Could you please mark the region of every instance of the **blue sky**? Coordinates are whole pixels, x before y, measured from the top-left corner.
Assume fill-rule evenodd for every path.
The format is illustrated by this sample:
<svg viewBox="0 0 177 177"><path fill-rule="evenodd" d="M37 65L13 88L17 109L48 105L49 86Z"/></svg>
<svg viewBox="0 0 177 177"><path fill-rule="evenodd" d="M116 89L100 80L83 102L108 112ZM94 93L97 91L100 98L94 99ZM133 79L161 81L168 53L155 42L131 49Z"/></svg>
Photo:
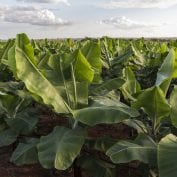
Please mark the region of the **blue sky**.
<svg viewBox="0 0 177 177"><path fill-rule="evenodd" d="M88 36L91 37L100 37L105 35L115 37L177 37L177 0L91 0L87 1L81 0L0 0L0 39L6 39L14 36L18 33L25 32L32 38L60 38L71 37L75 38Z"/></svg>

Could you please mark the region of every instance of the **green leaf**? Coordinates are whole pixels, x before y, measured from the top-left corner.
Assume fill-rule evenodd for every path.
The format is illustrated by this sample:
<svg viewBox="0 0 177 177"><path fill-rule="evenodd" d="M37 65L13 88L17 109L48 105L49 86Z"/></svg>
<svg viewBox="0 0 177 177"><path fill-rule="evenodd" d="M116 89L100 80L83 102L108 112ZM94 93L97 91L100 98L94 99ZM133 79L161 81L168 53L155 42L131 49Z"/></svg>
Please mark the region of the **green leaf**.
<svg viewBox="0 0 177 177"><path fill-rule="evenodd" d="M170 115L172 123L176 128L177 126L177 86L175 86L173 92L171 94L170 99L171 111Z"/></svg>
<svg viewBox="0 0 177 177"><path fill-rule="evenodd" d="M131 118L129 117L133 117L133 115L131 115L129 111L128 111L123 108L116 106L101 106L103 107L97 106L99 107L89 107L74 111L73 110L73 115L75 119L87 125L92 126L97 125L95 124L100 124L105 123L110 124L115 123L119 123L125 120Z"/></svg>
<svg viewBox="0 0 177 177"><path fill-rule="evenodd" d="M6 65L7 65L12 72L15 78L18 79L16 72L18 71L16 71L16 67L15 52L15 44L13 47L9 49L8 54L8 60L4 61Z"/></svg>
<svg viewBox="0 0 177 177"><path fill-rule="evenodd" d="M136 43L132 44L134 43L131 43L132 50L135 56L134 62L139 65L143 66L146 65L146 61L147 61L143 54L141 53L135 44Z"/></svg>
<svg viewBox="0 0 177 177"><path fill-rule="evenodd" d="M95 97L90 97L92 101L91 104L92 107L103 107L101 106L116 107L121 108L121 109L132 117L138 117L140 115L138 111L135 109L115 99L115 100L111 98L103 96L93 96Z"/></svg>
<svg viewBox="0 0 177 177"><path fill-rule="evenodd" d="M172 79L177 77L177 60L175 51L172 48L169 53L163 62L160 69L159 70L157 74L156 85L161 87L161 88L164 92L166 96L166 94L170 85Z"/></svg>
<svg viewBox="0 0 177 177"><path fill-rule="evenodd" d="M156 162L156 154L157 148L155 143L150 137L145 135L146 134L141 134L133 141L120 141L118 142L109 149L108 150L106 153L114 163L118 164L121 163L126 163L137 160L141 162L153 164L157 163Z"/></svg>
<svg viewBox="0 0 177 177"><path fill-rule="evenodd" d="M52 55L51 57L50 52L47 52L40 57L38 57L38 65L37 63L38 67L38 68L43 69L43 68L47 68L48 66L49 58L54 56Z"/></svg>
<svg viewBox="0 0 177 177"><path fill-rule="evenodd" d="M27 55L31 62L35 65L37 65L37 61L34 55L34 51L33 47L30 42L30 41L27 36L27 35L23 33L21 34L17 34L15 44L16 42L16 46L17 46Z"/></svg>
<svg viewBox="0 0 177 177"><path fill-rule="evenodd" d="M122 123L128 126L133 128L139 133L148 133L148 131L146 127L143 122L135 119L126 119L128 120L124 120Z"/></svg>
<svg viewBox="0 0 177 177"><path fill-rule="evenodd" d="M10 128L16 131L20 134L26 135L32 132L36 126L37 122L38 122L38 118L36 112L33 112L35 111L28 109L27 109L23 110L23 111L16 114L15 118L9 118L5 119L6 123L8 124Z"/></svg>
<svg viewBox="0 0 177 177"><path fill-rule="evenodd" d="M84 107L88 105L88 83L86 82L76 82L76 96L75 93L75 91L73 82L69 81L67 82L65 82L66 88L64 86L59 86L57 87L60 91L62 97L66 100L67 100L68 105L69 104L70 101L71 106L70 107L74 109L75 99L75 95L76 97L77 103L77 108L79 109ZM67 95L68 94L69 98L69 101L68 103L67 96ZM66 89L67 89L67 94L66 93Z"/></svg>
<svg viewBox="0 0 177 177"><path fill-rule="evenodd" d="M17 95L18 95L19 90L22 90L23 88L23 84L20 82L11 81L7 82L0 82L0 90L7 93L11 93Z"/></svg>
<svg viewBox="0 0 177 177"><path fill-rule="evenodd" d="M159 177L176 177L177 175L177 167L176 163L177 155L177 137L171 134L170 134L163 138L162 138L158 145L158 161L159 173Z"/></svg>
<svg viewBox="0 0 177 177"><path fill-rule="evenodd" d="M69 111L68 105L66 103L60 95L59 90L57 90L55 86L49 81L37 67L34 63L35 63L34 58L34 51L32 51L31 47L30 42L27 37L27 36L22 35L18 35L17 37L18 45L16 46L16 50L15 54L16 62L17 74L18 78L24 82L28 90L34 94L35 94L42 98L43 101L46 105L53 106L54 110L59 113L68 113ZM26 48L25 49L25 50L22 49Z"/></svg>
<svg viewBox="0 0 177 177"><path fill-rule="evenodd" d="M30 139L27 140L27 141L23 143L19 143L17 147L13 153L11 157L10 162L12 162L16 164L16 165L20 165L33 164L38 162L38 160L37 147L36 147L39 141L38 139L32 138Z"/></svg>
<svg viewBox="0 0 177 177"><path fill-rule="evenodd" d="M167 79L163 81L165 82L161 82L163 83L159 86L164 93L166 97L166 95L168 90L171 83L171 80L173 79L169 78Z"/></svg>
<svg viewBox="0 0 177 177"><path fill-rule="evenodd" d="M117 78L113 78L115 79L111 79L102 83L102 84L97 85L92 91L93 94L98 95L104 95L108 93L113 90L119 89L125 82L123 79Z"/></svg>
<svg viewBox="0 0 177 177"><path fill-rule="evenodd" d="M43 61L40 65L37 65L41 68L40 69L48 80L55 85L59 85L63 84L64 80L67 74L68 76L69 74L69 79L71 76L70 70L67 70L70 66L73 61L70 61L70 59L74 60L75 59L70 57L72 56L66 54L62 56L58 54L53 55L49 54L51 55L47 58L42 59L47 61Z"/></svg>
<svg viewBox="0 0 177 177"><path fill-rule="evenodd" d="M102 68L101 53L101 49L100 42L89 41L81 50L83 54L92 67L95 73L94 76L94 80L95 82L99 82L100 75Z"/></svg>
<svg viewBox="0 0 177 177"><path fill-rule="evenodd" d="M1 132L0 133L0 147L7 146L15 142L17 138L18 134L14 131L10 129L7 129Z"/></svg>
<svg viewBox="0 0 177 177"><path fill-rule="evenodd" d="M123 94L126 99L134 100L133 95L139 92L140 92L141 88L141 87L137 80L136 79L134 74L130 67L126 67L123 71L123 75L124 75L125 82L122 87L121 90Z"/></svg>
<svg viewBox="0 0 177 177"><path fill-rule="evenodd" d="M91 138L91 148L96 149L94 150L105 152L112 146L117 142L117 140L109 137L98 137L100 138L95 138L92 140Z"/></svg>
<svg viewBox="0 0 177 177"><path fill-rule="evenodd" d="M70 167L75 159L79 154L82 147L84 143L84 139L83 132L81 131L73 130L63 127L58 126L54 128L53 132L46 136L44 136L40 138L40 142L38 145L38 152L39 160L42 166L45 168L49 169L54 167L59 170L65 170Z"/></svg>
<svg viewBox="0 0 177 177"><path fill-rule="evenodd" d="M160 51L161 53L165 53L168 52L168 47L167 43L162 43L160 47Z"/></svg>
<svg viewBox="0 0 177 177"><path fill-rule="evenodd" d="M101 60L100 56L101 58L101 53L100 42L89 41L81 50L83 54L91 65L92 67L98 69L100 71L102 68L102 64Z"/></svg>
<svg viewBox="0 0 177 177"><path fill-rule="evenodd" d="M11 47L13 46L14 42L14 41L10 39L10 40L7 41L6 44L3 49L1 53L0 54L0 62L3 60L7 60L8 56L8 52Z"/></svg>
<svg viewBox="0 0 177 177"><path fill-rule="evenodd" d="M131 58L133 54L132 48L129 47L126 51L119 55L118 57L114 58L115 59L111 61L112 66L114 66L118 65L123 64L129 61L130 57Z"/></svg>
<svg viewBox="0 0 177 177"><path fill-rule="evenodd" d="M172 48L169 53L165 59L162 65L157 74L156 84L157 86L161 85L164 81L170 78L173 79L171 78L176 78L177 76L177 61L175 52Z"/></svg>
<svg viewBox="0 0 177 177"><path fill-rule="evenodd" d="M138 96L137 100L134 104L134 107L137 108L143 108L143 109L148 116L153 120L157 121L158 122L163 118L168 116L170 113L170 107L167 101L163 92L160 88L155 86L155 87L150 88L145 90L143 93Z"/></svg>
<svg viewBox="0 0 177 177"><path fill-rule="evenodd" d="M21 98L15 95L11 95L5 94L4 95L0 95L0 107L4 110L7 117L9 117L14 118L17 106L20 104L21 100Z"/></svg>
<svg viewBox="0 0 177 177"><path fill-rule="evenodd" d="M74 59L75 59L71 54L67 55L67 54L61 56L57 54L55 55L51 55L51 56L48 61L48 67L42 68L43 69L42 71L48 80L50 80L53 85L59 90L62 97L70 107L70 108L75 109L76 107L78 108L82 108L82 107L87 105L88 103L88 82L84 81L80 82L76 81L76 78L74 74L73 67Z"/></svg>
<svg viewBox="0 0 177 177"><path fill-rule="evenodd" d="M75 57L74 68L74 73L77 81L88 81L86 82L91 83L93 81L94 75L94 71L91 67L91 66L80 50L76 51L73 55L74 59Z"/></svg>
<svg viewBox="0 0 177 177"><path fill-rule="evenodd" d="M102 160L96 158L96 157L86 155L84 156L83 156L79 159L78 164L80 166L90 175L88 176L99 177L115 177L115 166Z"/></svg>

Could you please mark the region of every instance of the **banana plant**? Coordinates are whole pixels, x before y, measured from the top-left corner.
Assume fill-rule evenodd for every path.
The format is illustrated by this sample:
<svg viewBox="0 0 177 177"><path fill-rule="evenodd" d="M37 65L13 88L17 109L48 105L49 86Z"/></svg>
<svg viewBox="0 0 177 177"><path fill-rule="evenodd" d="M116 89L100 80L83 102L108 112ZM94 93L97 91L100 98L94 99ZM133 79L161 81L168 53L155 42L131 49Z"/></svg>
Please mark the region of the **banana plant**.
<svg viewBox="0 0 177 177"><path fill-rule="evenodd" d="M36 140L31 140L19 145L17 148L17 152L12 156L12 160L21 148L26 149L26 146L32 142L32 148L36 145L38 153L38 160L43 167L48 169L55 168L59 170L66 170L74 163L79 164L80 161L85 159L85 168L88 164L89 168L94 168L87 163L87 157L83 158L80 157L81 150L89 141L86 131L88 126L92 126L103 123L110 124L124 122L130 125L129 120L133 117L139 117L139 112L118 100L114 100L108 97L104 97L105 94L110 96L110 92L118 91L124 83L124 79L118 78L99 83L99 79L101 72L101 56L100 43L92 42L88 42L80 49L64 54L59 53L53 54L49 52L42 58L34 55L34 50L29 40L25 34L21 34L17 36L14 46L9 51L9 56L6 62L16 78L24 83L26 88L31 94L35 100L52 108L58 114L64 114L69 120L69 127L56 126L52 132L49 135L40 137L38 144ZM95 158L95 164L99 165L99 169L107 166L108 170L104 171L105 175L109 175L113 173L112 168L106 163ZM91 84L95 84L92 98L88 96ZM137 120L131 125L135 127ZM22 164L26 162L20 162L20 158L17 163ZM99 95L100 89L102 94L103 95Z"/></svg>
<svg viewBox="0 0 177 177"><path fill-rule="evenodd" d="M24 87L22 83L14 82L1 82L0 85L0 140L0 147L3 147L8 146L16 142L21 141L21 142L18 146L13 153L11 158L10 161L16 163L17 165L22 164L26 164L37 163L37 154L36 147L33 145L38 141L37 137L36 139L23 138L27 135L29 136L36 128L38 121L38 116L39 116L36 109L32 106L33 101L30 96L26 90L24 90ZM26 147L22 146L20 146L24 143ZM28 144L27 144L24 142L28 142Z"/></svg>
<svg viewBox="0 0 177 177"><path fill-rule="evenodd" d="M73 110L80 106L87 104L87 96L88 84L92 81L94 76L94 72L89 63L79 49L75 51L72 56L70 54L62 56L55 54L56 55L51 54L44 58L40 61L34 54L34 50L29 40L25 34L21 34L17 36L15 44L9 51L9 56L7 62L9 65L9 67L16 76L16 78L23 81L25 85L27 90L29 90L34 99L53 108L55 112L65 114L69 116ZM44 168L51 168L55 167L56 169L63 170L70 167L73 162L78 155L84 143L84 134L82 130L78 130L76 127L77 122L75 122L71 119L70 128L60 127L62 126L55 127L53 131L48 136L42 137L36 145L36 141L31 140L31 142L34 142L36 147L38 151L38 157L39 161ZM25 148L27 141L23 146L21 143L17 149L17 155L18 149ZM87 73L83 76L83 71ZM14 162L15 155L12 158ZM26 162L21 162L22 165ZM70 142L72 139L72 143ZM70 154L68 153L70 150Z"/></svg>
<svg viewBox="0 0 177 177"><path fill-rule="evenodd" d="M176 53L172 48L162 64L157 74L156 84L152 87L141 91L137 94L137 97L133 97L132 102L132 107L135 109L140 110L141 116L139 127L142 127L142 125L145 125L147 131L140 132L135 140L123 141L121 140L109 148L107 149L106 153L114 163L118 164L121 163L126 163L138 160L138 161L148 165L149 171L149 175L153 177L158 175L156 172L158 168L160 177L170 176L168 177L176 177L176 167L175 162L177 143L176 145L177 140L176 136L172 134L168 134L170 130L164 131L166 127L167 122L170 122L170 117L173 126L176 126L176 96L177 90L175 85L169 101L166 97L169 86L172 79L177 77L175 73L176 73Z"/></svg>
<svg viewBox="0 0 177 177"><path fill-rule="evenodd" d="M8 65L10 70L14 73L15 78L22 81L27 89L35 100L52 108L57 114L64 114L69 120L69 127L56 126L50 134L46 136L42 136L39 140L33 139L27 140L23 143L19 144L17 148L12 156L11 161L20 165L30 163L30 159L20 158L29 154L29 152L38 152L38 160L43 167L48 169L55 168L59 170L66 170L79 159L79 155L84 144L87 135L84 129L78 124L78 120L74 119L75 111L84 109L88 104L88 86L93 82L98 82L99 76L101 72L100 48L99 43L92 42L88 43L80 49L65 54L57 53L53 54L50 52L42 58L34 54L34 50L28 38L24 33L17 36L14 46L9 50L8 57L4 63ZM123 110L114 109L121 114L124 114ZM35 160L31 159L31 163ZM93 58L95 54L97 57ZM105 171L107 174L109 171Z"/></svg>
<svg viewBox="0 0 177 177"><path fill-rule="evenodd" d="M147 169L146 176L172 177L176 177L176 144L177 140L174 131L177 126L176 113L177 86L173 87L174 79L177 78L176 70L177 64L177 54L175 41L170 43L155 41L147 41L143 39L135 40L130 40L114 39L106 37L102 39L86 39L79 41L69 39L57 42L52 40L30 41L25 34L18 34L15 41L10 40L0 48L0 73L2 77L0 84L0 147L9 145L15 142L20 142L11 157L10 161L18 165L30 164L39 162L44 168L49 169L65 170L74 166L75 176L80 177L82 172L77 173L78 169L82 168L91 176L98 177L102 176L107 177L111 177L116 176L115 170L117 164L136 161ZM31 134L35 129L37 122L36 110L31 104L34 100L51 108L55 113L64 115L68 122L68 126L56 126L48 135L37 138L32 137ZM88 135L87 131L92 127L102 124L115 124L122 123L136 130L136 137L129 140L119 140L108 137L95 138ZM100 151L109 158L103 159L92 152ZM151 74L150 81L156 71L158 76L149 84L147 77ZM4 69L7 70L10 76L13 81L9 82L9 78L4 75ZM24 138L27 134L31 138Z"/></svg>

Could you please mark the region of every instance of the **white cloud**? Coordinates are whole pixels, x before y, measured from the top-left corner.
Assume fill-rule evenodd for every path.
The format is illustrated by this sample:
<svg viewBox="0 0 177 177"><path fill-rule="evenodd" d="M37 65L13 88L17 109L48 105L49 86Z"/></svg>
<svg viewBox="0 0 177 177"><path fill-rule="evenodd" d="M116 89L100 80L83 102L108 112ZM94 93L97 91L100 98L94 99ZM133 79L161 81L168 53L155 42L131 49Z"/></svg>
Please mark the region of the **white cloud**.
<svg viewBox="0 0 177 177"><path fill-rule="evenodd" d="M125 8L167 8L171 7L175 5L177 5L177 0L111 0L110 2L97 5L98 6L106 9L110 9Z"/></svg>
<svg viewBox="0 0 177 177"><path fill-rule="evenodd" d="M67 1L69 0L16 0L19 1L26 2L31 3L29 2L42 3L63 3L67 5L69 5L71 4Z"/></svg>
<svg viewBox="0 0 177 177"><path fill-rule="evenodd" d="M0 19L6 22L23 23L25 23L33 25L48 26L58 26L65 25L69 24L69 22L55 16L53 12L47 9L35 8L37 7L29 6L0 6Z"/></svg>
<svg viewBox="0 0 177 177"><path fill-rule="evenodd" d="M124 16L120 17L112 17L108 19L101 20L100 23L100 24L104 24L113 26L119 29L125 30L132 29L147 28L156 27L156 25L140 22L132 20Z"/></svg>

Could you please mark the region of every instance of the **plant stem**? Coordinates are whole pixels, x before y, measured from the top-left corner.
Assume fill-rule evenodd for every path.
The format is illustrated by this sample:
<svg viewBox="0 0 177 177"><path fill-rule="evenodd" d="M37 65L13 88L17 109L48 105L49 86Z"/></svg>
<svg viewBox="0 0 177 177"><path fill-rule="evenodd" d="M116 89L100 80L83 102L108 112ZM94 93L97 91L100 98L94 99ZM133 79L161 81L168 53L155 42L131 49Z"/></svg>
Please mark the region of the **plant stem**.
<svg viewBox="0 0 177 177"><path fill-rule="evenodd" d="M73 125L72 128L73 129L75 129L77 127L78 123L78 122L79 121L75 120Z"/></svg>
<svg viewBox="0 0 177 177"><path fill-rule="evenodd" d="M151 177L157 177L157 175L154 171L153 173L153 170L149 170L150 176Z"/></svg>

